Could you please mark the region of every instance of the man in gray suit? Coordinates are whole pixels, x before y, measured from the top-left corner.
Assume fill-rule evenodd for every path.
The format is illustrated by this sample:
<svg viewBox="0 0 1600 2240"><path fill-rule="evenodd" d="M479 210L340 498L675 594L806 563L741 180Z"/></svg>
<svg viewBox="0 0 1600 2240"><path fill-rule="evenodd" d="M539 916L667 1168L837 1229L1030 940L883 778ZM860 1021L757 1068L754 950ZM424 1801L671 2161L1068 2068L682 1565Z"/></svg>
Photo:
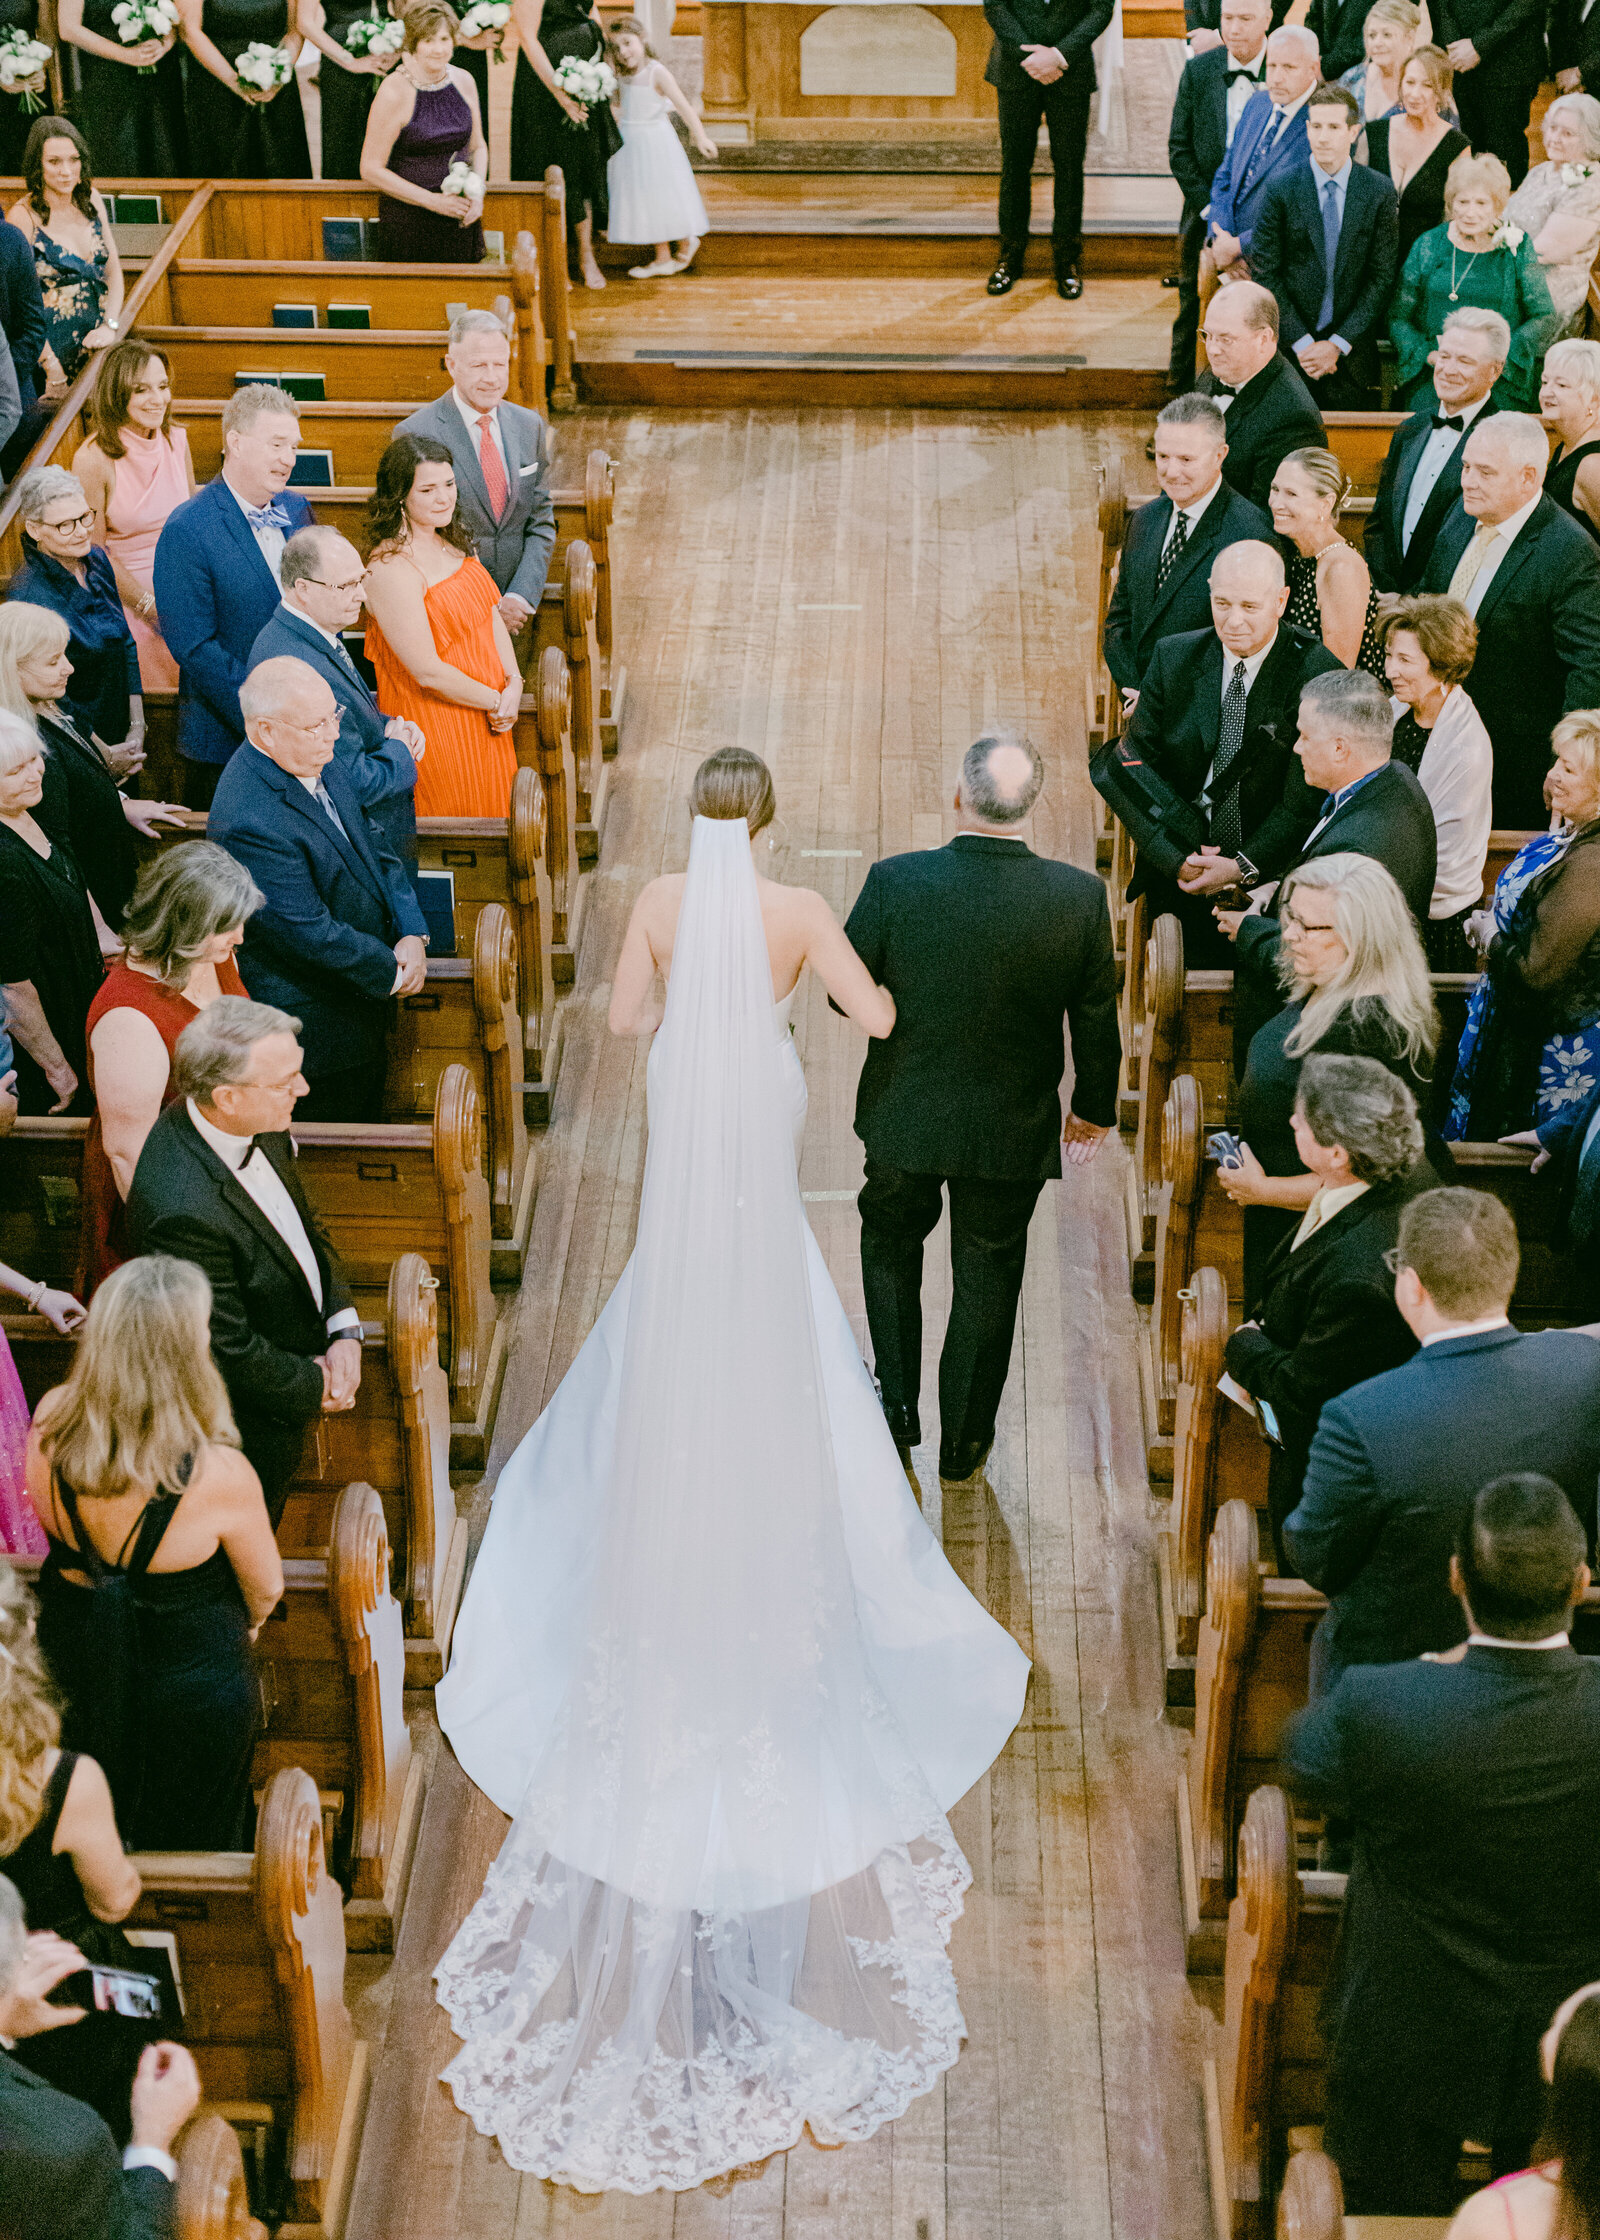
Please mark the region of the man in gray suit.
<svg viewBox="0 0 1600 2240"><path fill-rule="evenodd" d="M395 435L429 436L447 445L455 465L462 517L477 540L478 556L501 590L500 613L514 639L531 618L541 599L556 534L545 423L537 412L505 401L510 379L510 341L498 319L486 310L467 310L451 326L445 364L452 377L452 390L399 423Z"/></svg>

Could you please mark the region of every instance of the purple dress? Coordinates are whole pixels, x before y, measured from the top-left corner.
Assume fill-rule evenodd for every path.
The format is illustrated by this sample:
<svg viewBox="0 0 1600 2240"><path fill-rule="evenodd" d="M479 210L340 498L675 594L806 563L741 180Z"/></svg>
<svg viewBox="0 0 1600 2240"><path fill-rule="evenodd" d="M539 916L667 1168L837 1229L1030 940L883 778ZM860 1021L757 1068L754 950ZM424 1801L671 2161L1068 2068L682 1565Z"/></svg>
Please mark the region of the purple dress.
<svg viewBox="0 0 1600 2240"><path fill-rule="evenodd" d="M391 147L389 169L411 182L437 193L453 161L464 158L472 136L472 114L467 100L451 81L438 88L417 88L412 116ZM475 263L485 258L482 222L466 228L444 216L381 194L380 199L380 256L383 261L442 264Z"/></svg>

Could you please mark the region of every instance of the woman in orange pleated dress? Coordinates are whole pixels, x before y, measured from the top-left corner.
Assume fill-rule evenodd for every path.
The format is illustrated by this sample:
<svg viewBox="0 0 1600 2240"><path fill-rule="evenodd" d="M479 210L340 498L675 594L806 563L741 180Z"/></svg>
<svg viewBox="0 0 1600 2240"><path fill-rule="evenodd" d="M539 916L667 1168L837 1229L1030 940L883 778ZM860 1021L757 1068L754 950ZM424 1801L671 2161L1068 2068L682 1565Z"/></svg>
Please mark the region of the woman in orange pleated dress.
<svg viewBox="0 0 1600 2240"><path fill-rule="evenodd" d="M418 723L427 744L416 775L416 816L506 818L517 765L511 734L523 689L511 639L498 610L501 593L474 553L473 540L458 516L454 468L446 446L427 436L403 436L390 443L381 459L369 511L371 556L365 596L370 619L365 646L375 668L378 704L385 714Z"/></svg>

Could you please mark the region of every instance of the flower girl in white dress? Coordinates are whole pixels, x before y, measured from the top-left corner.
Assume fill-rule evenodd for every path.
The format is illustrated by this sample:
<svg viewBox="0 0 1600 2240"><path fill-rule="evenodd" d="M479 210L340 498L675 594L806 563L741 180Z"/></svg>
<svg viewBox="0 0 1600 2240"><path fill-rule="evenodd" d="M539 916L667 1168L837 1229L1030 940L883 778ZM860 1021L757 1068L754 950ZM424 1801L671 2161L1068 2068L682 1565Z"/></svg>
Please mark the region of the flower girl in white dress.
<svg viewBox="0 0 1600 2240"><path fill-rule="evenodd" d="M671 122L671 109L684 119L698 152L713 161L719 152L673 77L651 52L644 24L635 16L622 16L611 26L610 43L620 87L617 114L624 145L608 164L609 240L615 244L653 244L655 261L630 268L633 278L671 276L688 268L710 223L694 175Z"/></svg>

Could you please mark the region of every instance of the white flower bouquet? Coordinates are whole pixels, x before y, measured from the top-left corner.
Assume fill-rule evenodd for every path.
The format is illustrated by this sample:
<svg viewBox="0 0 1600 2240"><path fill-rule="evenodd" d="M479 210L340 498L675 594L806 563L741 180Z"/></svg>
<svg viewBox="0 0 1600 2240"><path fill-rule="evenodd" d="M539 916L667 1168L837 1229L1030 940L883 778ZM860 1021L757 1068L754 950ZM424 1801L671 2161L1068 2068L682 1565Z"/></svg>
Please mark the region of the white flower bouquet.
<svg viewBox="0 0 1600 2240"><path fill-rule="evenodd" d="M617 90L617 80L610 64L602 58L593 59L570 56L562 59L554 73L556 86L570 99L587 111L611 99ZM568 119L569 128L581 129Z"/></svg>
<svg viewBox="0 0 1600 2240"><path fill-rule="evenodd" d="M112 10L112 18L120 42L128 45L141 44L148 40L166 40L175 34L179 25L179 12L175 0L119 0ZM155 65L140 65L140 74L153 74Z"/></svg>
<svg viewBox="0 0 1600 2240"><path fill-rule="evenodd" d="M293 62L287 48L252 40L234 60L235 73L241 84L257 91L270 92L288 83L293 73Z"/></svg>
<svg viewBox="0 0 1600 2240"><path fill-rule="evenodd" d="M379 15L374 5L368 16L355 19L347 28L344 35L345 48L354 55L375 58L383 58L398 53L403 43L404 27L398 20Z"/></svg>
<svg viewBox="0 0 1600 2240"><path fill-rule="evenodd" d="M45 43L30 37L18 27L0 33L0 90L11 94L20 83L39 75L50 59L52 49ZM41 93L30 88L21 92L19 98L24 113L37 114L44 108Z"/></svg>
<svg viewBox="0 0 1600 2240"><path fill-rule="evenodd" d="M483 177L470 168L464 160L457 158L451 165L442 183L440 190L443 194L468 200L482 196L485 183Z"/></svg>
<svg viewBox="0 0 1600 2240"><path fill-rule="evenodd" d="M463 39L471 39L491 31L495 33L495 44L491 51L496 62L504 62L504 33L510 21L511 10L507 0L475 0L460 19L460 32Z"/></svg>

